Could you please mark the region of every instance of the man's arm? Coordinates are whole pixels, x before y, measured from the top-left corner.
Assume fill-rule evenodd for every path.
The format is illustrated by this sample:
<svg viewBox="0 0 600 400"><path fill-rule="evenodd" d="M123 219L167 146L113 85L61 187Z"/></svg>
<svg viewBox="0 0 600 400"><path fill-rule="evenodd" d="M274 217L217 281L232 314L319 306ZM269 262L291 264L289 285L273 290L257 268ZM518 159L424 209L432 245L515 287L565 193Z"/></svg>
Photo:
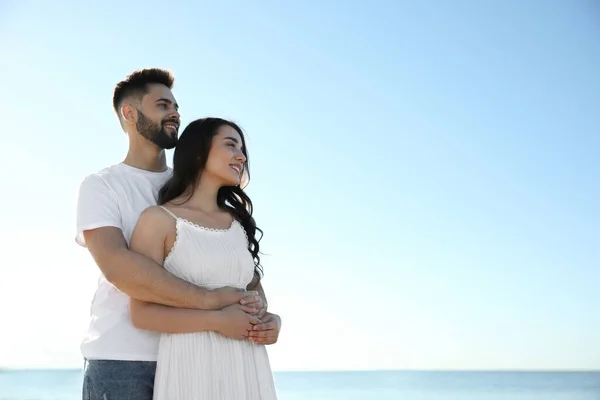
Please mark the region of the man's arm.
<svg viewBox="0 0 600 400"><path fill-rule="evenodd" d="M88 249L107 280L120 290L129 296L140 300L178 307L209 310L221 308L226 305L223 300L218 298L217 294L189 283L173 275L152 260L127 248L127 244L120 229L113 227L104 227L83 232ZM222 297L234 297L239 300L242 295L235 293L227 293Z"/></svg>
<svg viewBox="0 0 600 400"><path fill-rule="evenodd" d="M155 262L148 258L129 250L122 232L120 212L116 195L99 175L90 175L80 186L77 208L77 220L78 242L87 247L106 279L127 295L142 300L175 306L210 310L217 309L239 302L251 293L241 293L232 288L225 288L213 291L200 288L176 277L165 270ZM146 225L137 229L150 230L156 228Z"/></svg>
<svg viewBox="0 0 600 400"><path fill-rule="evenodd" d="M238 336L247 335L248 327L261 321L247 313L256 311L254 309L237 304L222 311L211 311L176 308L132 298L130 302L130 314L133 325L140 329L171 333L183 333L205 331L218 331L231 332ZM155 263L158 268L164 270L162 265L167 251L165 245L169 236L174 237L173 218L157 207L151 207L143 212L136 226L130 242L130 249L137 254L143 255ZM224 325L233 325L224 329Z"/></svg>

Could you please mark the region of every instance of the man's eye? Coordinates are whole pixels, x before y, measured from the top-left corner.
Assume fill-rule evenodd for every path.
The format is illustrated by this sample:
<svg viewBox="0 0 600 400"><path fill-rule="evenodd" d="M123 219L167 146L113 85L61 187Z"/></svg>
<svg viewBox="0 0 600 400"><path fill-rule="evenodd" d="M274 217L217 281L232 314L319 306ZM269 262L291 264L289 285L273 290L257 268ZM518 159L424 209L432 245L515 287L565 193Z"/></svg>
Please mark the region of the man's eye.
<svg viewBox="0 0 600 400"><path fill-rule="evenodd" d="M166 108L167 106L167 105L163 103L164 104L158 104L158 106L162 108Z"/></svg>

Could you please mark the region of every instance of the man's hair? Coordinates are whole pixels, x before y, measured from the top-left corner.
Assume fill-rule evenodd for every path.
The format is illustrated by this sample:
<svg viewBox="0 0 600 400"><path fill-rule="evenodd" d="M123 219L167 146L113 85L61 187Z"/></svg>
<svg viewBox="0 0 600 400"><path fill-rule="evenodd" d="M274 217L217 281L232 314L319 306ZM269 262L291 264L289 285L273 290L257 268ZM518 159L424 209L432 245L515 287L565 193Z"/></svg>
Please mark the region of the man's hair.
<svg viewBox="0 0 600 400"><path fill-rule="evenodd" d="M116 85L113 94L113 108L120 120L121 117L119 109L124 99L134 97L141 101L142 97L148 93L148 84L163 84L172 90L174 83L174 76L172 72L166 69L154 68L147 68L134 71Z"/></svg>

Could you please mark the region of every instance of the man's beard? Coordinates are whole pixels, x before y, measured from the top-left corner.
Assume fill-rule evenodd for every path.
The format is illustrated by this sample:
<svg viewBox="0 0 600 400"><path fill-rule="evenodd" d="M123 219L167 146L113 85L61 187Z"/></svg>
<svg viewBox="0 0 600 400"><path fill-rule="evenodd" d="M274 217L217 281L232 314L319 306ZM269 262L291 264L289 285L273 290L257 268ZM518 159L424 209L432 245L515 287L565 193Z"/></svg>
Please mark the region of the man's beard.
<svg viewBox="0 0 600 400"><path fill-rule="evenodd" d="M175 122L179 126L179 121L171 119L164 119L161 124L156 123L146 116L138 108L138 120L136 124L136 129L142 136L162 149L171 149L176 146L178 138L177 133L171 135L166 132L164 124L170 122Z"/></svg>

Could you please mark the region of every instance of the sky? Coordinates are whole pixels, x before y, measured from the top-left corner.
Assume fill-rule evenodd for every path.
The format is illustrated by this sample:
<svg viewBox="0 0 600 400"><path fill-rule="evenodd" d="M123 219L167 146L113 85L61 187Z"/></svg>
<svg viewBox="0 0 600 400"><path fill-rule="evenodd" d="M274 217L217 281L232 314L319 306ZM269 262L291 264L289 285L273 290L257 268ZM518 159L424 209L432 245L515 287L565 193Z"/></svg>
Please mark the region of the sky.
<svg viewBox="0 0 600 400"><path fill-rule="evenodd" d="M77 187L86 175L123 160L128 145L110 105L114 85L137 67L169 67L176 76L175 92L184 124L207 115L236 120L246 132L252 177L248 192L254 202L256 223L266 232L262 242L265 287L271 311L281 315L283 324L279 342L268 349L273 370L473 369L600 369L600 245L600 44L600 7L593 1L402 1L203 2L110 1L83 4L78 2L4 1L0 4L0 59L3 166L1 173L0 238L4 259L0 266L0 368L82 368L79 352L99 271L86 250L74 244Z"/></svg>

